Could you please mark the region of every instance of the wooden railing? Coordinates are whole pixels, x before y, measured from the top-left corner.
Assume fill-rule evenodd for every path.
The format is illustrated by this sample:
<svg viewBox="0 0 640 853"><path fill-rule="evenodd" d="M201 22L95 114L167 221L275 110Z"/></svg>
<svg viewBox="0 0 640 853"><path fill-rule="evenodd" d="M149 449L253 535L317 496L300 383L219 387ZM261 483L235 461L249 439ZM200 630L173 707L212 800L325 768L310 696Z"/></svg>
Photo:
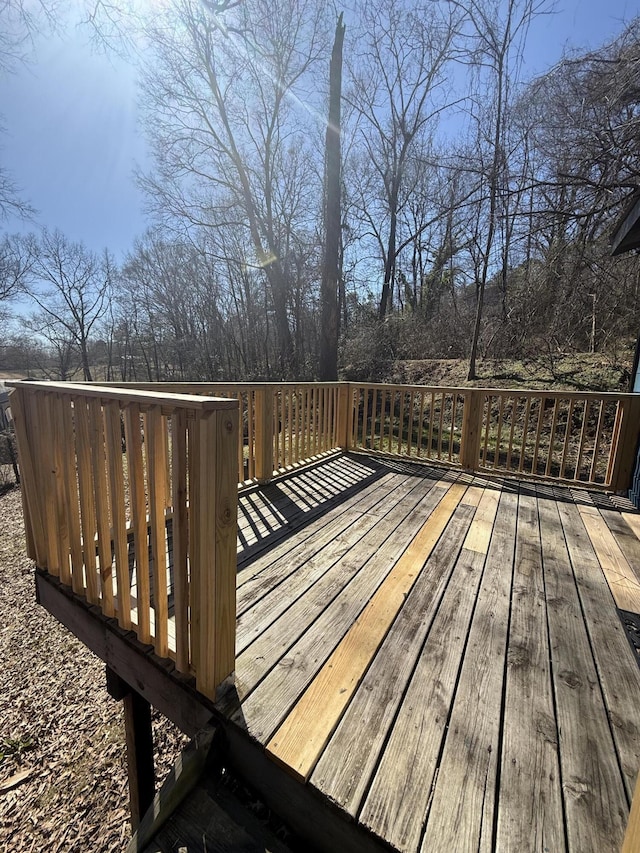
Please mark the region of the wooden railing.
<svg viewBox="0 0 640 853"><path fill-rule="evenodd" d="M640 395L622 394L435 387L349 384L347 393L349 401L348 447L356 449L458 465L467 470L541 478L620 490L627 488L631 477L640 426Z"/></svg>
<svg viewBox="0 0 640 853"><path fill-rule="evenodd" d="M152 643L158 656L174 659L179 672L194 674L199 691L210 697L235 667L235 584L238 483L269 480L276 473L338 448L399 456L456 466L469 471L507 474L622 490L630 483L640 431L640 395L336 383L114 386L87 384L15 382L11 397L21 468L28 553L36 563L147 643Z"/></svg>
<svg viewBox="0 0 640 853"><path fill-rule="evenodd" d="M158 656L174 659L179 672L195 674L197 690L210 697L235 667L235 590L237 515L236 453L239 405L231 400L74 384L15 382L11 397L22 475L28 553L38 564L128 630L132 628L143 643L153 643Z"/></svg>
<svg viewBox="0 0 640 853"><path fill-rule="evenodd" d="M126 383L115 387L130 390L145 390L163 393L201 395L237 399L240 415L237 452L238 464L238 482L242 485L252 481L265 482L277 474L344 445L339 440L339 427L338 416L340 391L344 383Z"/></svg>

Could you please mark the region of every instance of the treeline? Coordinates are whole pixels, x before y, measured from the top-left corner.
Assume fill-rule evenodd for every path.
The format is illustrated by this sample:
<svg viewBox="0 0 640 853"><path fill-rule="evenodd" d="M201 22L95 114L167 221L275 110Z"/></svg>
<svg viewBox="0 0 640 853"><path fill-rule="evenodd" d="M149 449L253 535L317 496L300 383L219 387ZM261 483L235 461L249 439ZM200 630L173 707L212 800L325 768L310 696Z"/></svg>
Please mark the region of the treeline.
<svg viewBox="0 0 640 853"><path fill-rule="evenodd" d="M358 3L346 12L342 89L340 271L335 297L340 325L339 365L342 376L379 379L395 358L469 357L472 378L477 357L516 357L564 351L627 351L640 326L638 257L610 258L609 233L640 178L640 18L630 23L612 43L590 53L568 56L536 80L523 79L527 34L542 6L523 0L424 3L380 0ZM153 169L140 176L155 223L117 266L107 251L101 258L56 232L5 238L0 249L0 297L27 293L35 310L24 312L0 355L3 368L41 369L66 379L76 372L121 380L315 378L321 347L320 287L326 231L324 150L329 64L335 22L319 0L236 0L215 6L181 0L137 25L146 44L142 98L146 131L153 150Z"/></svg>

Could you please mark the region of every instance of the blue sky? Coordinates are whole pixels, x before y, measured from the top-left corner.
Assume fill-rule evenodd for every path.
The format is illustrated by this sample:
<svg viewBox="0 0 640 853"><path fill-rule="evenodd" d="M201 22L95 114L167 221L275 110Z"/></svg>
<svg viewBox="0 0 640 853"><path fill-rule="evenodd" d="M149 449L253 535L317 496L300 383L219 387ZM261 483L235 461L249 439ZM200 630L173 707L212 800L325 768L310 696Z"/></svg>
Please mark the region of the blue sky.
<svg viewBox="0 0 640 853"><path fill-rule="evenodd" d="M6 131L0 138L0 163L9 170L25 196L39 212L37 223L60 229L71 239L82 241L97 252L108 246L119 260L146 226L142 199L133 179L135 164L145 165L145 145L138 125L136 71L132 65L91 52L82 33L75 28L63 36L43 40L36 45L36 61L0 79L0 111ZM622 0L566 0L557 4L559 12L536 19L530 30L524 75L530 77L547 69L559 59L564 47L595 48L619 33L625 23L640 11L634 3ZM4 225L5 231L23 230L19 221L11 220Z"/></svg>

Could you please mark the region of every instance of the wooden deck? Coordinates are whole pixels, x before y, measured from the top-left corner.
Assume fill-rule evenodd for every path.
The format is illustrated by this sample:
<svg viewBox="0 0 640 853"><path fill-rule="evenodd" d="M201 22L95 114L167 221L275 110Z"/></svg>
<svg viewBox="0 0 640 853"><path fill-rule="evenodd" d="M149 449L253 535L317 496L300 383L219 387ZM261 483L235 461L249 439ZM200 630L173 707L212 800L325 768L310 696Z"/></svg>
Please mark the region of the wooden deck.
<svg viewBox="0 0 640 853"><path fill-rule="evenodd" d="M625 500L575 489L477 477L442 468L347 454L242 495L239 514L237 656L235 681L215 704L234 743L260 748L313 798L331 805L331 820L353 822L362 850L377 846L376 838L401 851L549 850L582 853L620 850L640 759L640 671L615 607L640 613L640 516Z"/></svg>
<svg viewBox="0 0 640 853"><path fill-rule="evenodd" d="M108 667L190 735L213 722L222 731L226 762L314 849L352 853L388 850L457 853L486 850L599 852L620 850L640 760L640 669L617 610L640 612L640 515L625 499L575 488L468 474L455 469L366 455L335 453L266 485L239 494L236 670L212 703L153 649L54 576L38 568L35 581L40 602L107 663Z"/></svg>

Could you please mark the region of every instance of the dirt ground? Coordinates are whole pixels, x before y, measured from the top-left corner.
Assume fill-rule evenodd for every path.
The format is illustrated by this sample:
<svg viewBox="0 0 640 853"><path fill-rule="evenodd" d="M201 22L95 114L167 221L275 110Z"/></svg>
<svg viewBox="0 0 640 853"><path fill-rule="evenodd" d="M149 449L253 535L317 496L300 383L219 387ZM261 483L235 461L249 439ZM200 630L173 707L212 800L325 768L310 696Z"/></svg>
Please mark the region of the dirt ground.
<svg viewBox="0 0 640 853"><path fill-rule="evenodd" d="M0 495L0 847L2 853L74 851L123 851L130 837L122 707L106 693L104 664L35 602L33 567L25 552L20 491L16 487ZM178 730L159 715L153 715L157 778L163 778L185 740Z"/></svg>

